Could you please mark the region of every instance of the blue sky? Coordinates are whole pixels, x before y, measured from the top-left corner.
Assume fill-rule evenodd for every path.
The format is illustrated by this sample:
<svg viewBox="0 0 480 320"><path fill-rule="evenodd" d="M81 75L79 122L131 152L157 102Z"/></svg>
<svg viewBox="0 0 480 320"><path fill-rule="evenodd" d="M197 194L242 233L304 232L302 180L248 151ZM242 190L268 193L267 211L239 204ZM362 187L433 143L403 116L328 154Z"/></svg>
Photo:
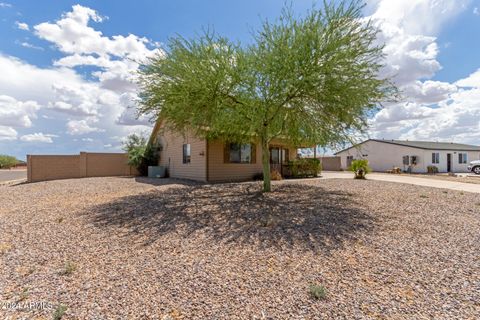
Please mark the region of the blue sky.
<svg viewBox="0 0 480 320"><path fill-rule="evenodd" d="M131 132L149 132L150 126L146 118L135 119L134 109L136 90L131 77L138 65L131 61L161 51L169 37L179 34L186 37L193 37L204 27L212 27L220 34L245 43L251 40L251 31L258 28L262 19L276 19L285 1L257 1L25 1L0 1L0 71L0 111L0 153L8 153L24 159L26 154L65 153L76 153L80 151L120 151L122 139ZM458 141L480 144L480 55L480 0L370 0L364 14L373 19L381 31L379 40L385 43L386 65L381 74L391 76L404 93L403 101L388 105L371 119L370 137L382 138ZM294 1L291 7L300 15L310 8L315 1Z"/></svg>

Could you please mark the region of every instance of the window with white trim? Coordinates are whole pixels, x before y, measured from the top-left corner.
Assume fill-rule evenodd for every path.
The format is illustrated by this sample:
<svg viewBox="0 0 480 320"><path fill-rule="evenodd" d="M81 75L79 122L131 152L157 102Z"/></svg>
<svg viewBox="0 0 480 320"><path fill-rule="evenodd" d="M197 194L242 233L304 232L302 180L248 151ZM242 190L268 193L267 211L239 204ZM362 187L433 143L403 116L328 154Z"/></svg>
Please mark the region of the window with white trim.
<svg viewBox="0 0 480 320"><path fill-rule="evenodd" d="M440 162L440 157L439 153L432 153L432 164L439 164Z"/></svg>
<svg viewBox="0 0 480 320"><path fill-rule="evenodd" d="M458 157L459 161L458 163L461 164L466 164L468 162L468 158L467 153L460 153L458 154L459 158Z"/></svg>

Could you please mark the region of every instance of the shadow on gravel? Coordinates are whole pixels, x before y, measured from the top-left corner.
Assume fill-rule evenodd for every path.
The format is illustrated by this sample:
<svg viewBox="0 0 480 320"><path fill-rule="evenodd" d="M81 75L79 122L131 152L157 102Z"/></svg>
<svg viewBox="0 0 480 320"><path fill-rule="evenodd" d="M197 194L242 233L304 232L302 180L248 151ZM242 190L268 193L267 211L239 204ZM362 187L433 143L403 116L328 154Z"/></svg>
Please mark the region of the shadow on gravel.
<svg viewBox="0 0 480 320"><path fill-rule="evenodd" d="M320 187L295 184L285 184L273 185L273 193L261 194L259 183L244 183L242 184L225 184L192 186L186 185L170 186L162 190L157 190L142 194L121 198L113 202L89 208L85 215L96 227L110 229L121 228L122 232L127 231L127 236L143 235L147 238L146 245L168 235L179 237L191 241L207 241L227 243L253 245L264 247L292 247L303 250L329 250L339 248L347 241L357 239L360 233L368 232L375 226L372 215L362 211L350 193L328 191Z"/></svg>

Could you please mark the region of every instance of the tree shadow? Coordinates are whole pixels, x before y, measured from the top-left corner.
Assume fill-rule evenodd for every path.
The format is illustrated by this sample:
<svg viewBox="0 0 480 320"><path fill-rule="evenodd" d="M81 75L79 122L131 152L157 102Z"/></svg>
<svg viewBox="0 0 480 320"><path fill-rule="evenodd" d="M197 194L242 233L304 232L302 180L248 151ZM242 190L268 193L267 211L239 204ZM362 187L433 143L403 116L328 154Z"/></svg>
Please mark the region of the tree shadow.
<svg viewBox="0 0 480 320"><path fill-rule="evenodd" d="M174 185L138 195L124 197L112 202L92 207L84 213L94 226L100 228L120 228L128 237L141 236L146 246L170 234L194 241L210 241L217 244L221 242L226 244L284 248L289 247L301 250L318 250L327 251L340 248L347 242L356 240L362 233L371 231L375 224L373 215L363 210L353 195L342 191L331 191L318 186L295 184L274 184L272 193L261 193L259 183L235 183L233 184L199 185Z"/></svg>

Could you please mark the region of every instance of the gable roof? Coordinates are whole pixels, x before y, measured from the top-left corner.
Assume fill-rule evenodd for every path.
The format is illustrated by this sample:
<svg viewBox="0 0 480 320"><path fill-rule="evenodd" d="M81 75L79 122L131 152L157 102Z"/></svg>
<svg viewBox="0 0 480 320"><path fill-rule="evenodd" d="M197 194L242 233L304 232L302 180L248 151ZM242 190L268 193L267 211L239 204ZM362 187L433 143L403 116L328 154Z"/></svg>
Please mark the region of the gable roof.
<svg viewBox="0 0 480 320"><path fill-rule="evenodd" d="M427 150L441 150L464 151L480 151L480 146L465 144L449 142L442 142L420 141L397 140L371 139L369 139L358 144L342 150L335 153L335 155L342 152L358 146L367 142L372 141L391 144L410 147L415 148Z"/></svg>

